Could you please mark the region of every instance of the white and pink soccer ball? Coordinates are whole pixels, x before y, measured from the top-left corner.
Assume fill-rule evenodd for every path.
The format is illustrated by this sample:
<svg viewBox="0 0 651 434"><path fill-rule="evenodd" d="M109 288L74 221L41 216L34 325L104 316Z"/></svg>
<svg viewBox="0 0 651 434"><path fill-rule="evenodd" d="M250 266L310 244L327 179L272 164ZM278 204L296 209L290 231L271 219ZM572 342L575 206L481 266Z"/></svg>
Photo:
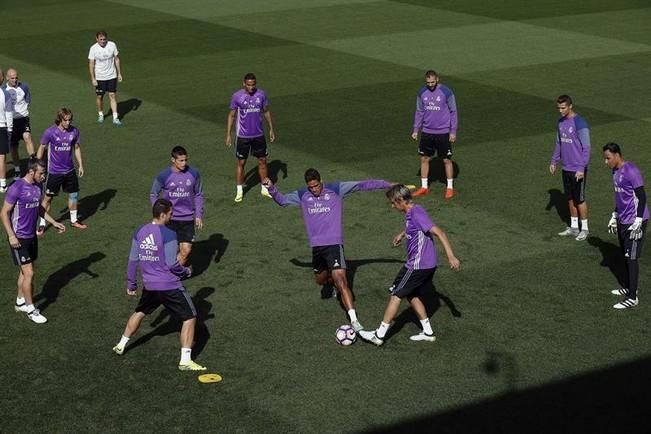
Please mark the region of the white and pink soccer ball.
<svg viewBox="0 0 651 434"><path fill-rule="evenodd" d="M352 326L348 325L341 325L336 331L335 339L337 343L343 346L349 346L356 342L357 337L356 333Z"/></svg>

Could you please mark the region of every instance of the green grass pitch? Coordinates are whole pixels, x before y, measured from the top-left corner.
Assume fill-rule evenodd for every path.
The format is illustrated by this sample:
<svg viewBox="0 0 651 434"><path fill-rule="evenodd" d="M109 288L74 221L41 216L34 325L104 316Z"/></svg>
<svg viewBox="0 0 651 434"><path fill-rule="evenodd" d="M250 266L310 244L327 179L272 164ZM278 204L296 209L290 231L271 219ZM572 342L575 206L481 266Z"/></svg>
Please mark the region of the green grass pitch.
<svg viewBox="0 0 651 434"><path fill-rule="evenodd" d="M609 290L617 286L618 246L605 229L613 204L610 176L600 157L600 147L609 140L622 144L624 153L651 180L651 111L648 82L651 66L651 7L644 0L566 2L561 0L497 1L254 0L243 2L216 0L28 0L4 4L0 38L0 67L14 66L33 90L32 125L36 141L61 105L72 108L81 134L87 174L81 181L81 208L90 229L59 235L50 230L41 242L35 291L50 322L39 327L13 312L15 273L6 247L0 258L1 432L466 432L640 432L651 367L648 294L651 272L647 258L641 259L641 306L626 312L613 311ZM327 181L381 178L413 184L418 182L416 145L409 140L415 95L428 68L436 68L457 96L460 121L455 157L458 170L456 198L445 203L442 183L420 202L448 234L463 269L458 274L441 265L436 275L432 322L439 338L435 344L413 344L407 337L418 329L407 309L400 316L395 332L381 349L359 342L345 349L334 343L334 331L347 320L335 300L322 300L307 263L311 258L299 209L282 209L259 195L255 174L242 204L234 204L234 157L224 145L227 103L246 72L253 71L270 98L278 140L270 149L270 166L282 192L301 187L304 169L317 166ZM201 314L197 360L225 378L220 384L200 384L193 373L178 372L178 325L159 312L147 319L123 358L110 352L136 302L125 295L126 262L132 230L150 218L148 195L154 176L167 165L170 148L178 142L189 149L190 164L201 170L206 197L206 227L195 244L194 263L200 273L186 282ZM344 220L347 255L360 319L368 329L380 321L389 286L404 257L404 250L390 248L391 237L402 227L402 216L390 209L381 191L347 197ZM554 235L564 227L560 177L547 174L557 118L554 98L564 92L574 97L576 110L590 122L593 148L588 191L591 237L583 244ZM125 127L97 125L86 55L99 29L105 29L120 48L125 81L118 87ZM58 196L51 211L58 216L66 201Z"/></svg>

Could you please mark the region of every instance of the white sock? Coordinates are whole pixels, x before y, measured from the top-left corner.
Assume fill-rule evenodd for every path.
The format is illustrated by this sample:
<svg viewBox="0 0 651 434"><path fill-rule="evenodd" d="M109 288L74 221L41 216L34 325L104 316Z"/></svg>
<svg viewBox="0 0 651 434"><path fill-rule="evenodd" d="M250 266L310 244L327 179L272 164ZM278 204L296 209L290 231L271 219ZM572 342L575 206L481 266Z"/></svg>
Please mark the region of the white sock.
<svg viewBox="0 0 651 434"><path fill-rule="evenodd" d="M433 333L430 322L428 318L427 318L423 320L420 320L421 325L423 329L423 332L428 335L432 335Z"/></svg>
<svg viewBox="0 0 651 434"><path fill-rule="evenodd" d="M386 324L388 323L381 322L375 333L381 339L383 339L385 336L390 326L390 324Z"/></svg>
<svg viewBox="0 0 651 434"><path fill-rule="evenodd" d="M78 218L77 215L78 211L76 210L70 210L70 219L71 223L76 223Z"/></svg>
<svg viewBox="0 0 651 434"><path fill-rule="evenodd" d="M113 118L114 120L118 120L119 115L117 115L119 114L114 112L113 114Z"/></svg>
<svg viewBox="0 0 651 434"><path fill-rule="evenodd" d="M46 220L44 218L40 218L39 225L40 226L45 227L46 225Z"/></svg>
<svg viewBox="0 0 651 434"><path fill-rule="evenodd" d="M104 113L101 111L98 112L98 117L102 118L104 117Z"/></svg>
<svg viewBox="0 0 651 434"><path fill-rule="evenodd" d="M428 178L421 178L421 187L427 189L428 187Z"/></svg>
<svg viewBox="0 0 651 434"><path fill-rule="evenodd" d="M347 311L348 314L351 322L357 321L357 317L355 309L351 309Z"/></svg>
<svg viewBox="0 0 651 434"><path fill-rule="evenodd" d="M447 188L452 189L453 187L453 179L447 179Z"/></svg>
<svg viewBox="0 0 651 434"><path fill-rule="evenodd" d="M243 185L237 185L237 193L239 194L243 193Z"/></svg>
<svg viewBox="0 0 651 434"><path fill-rule="evenodd" d="M185 347L181 348L181 358L180 362L181 364L190 362L191 360L191 353L192 349L190 348L183 348Z"/></svg>
<svg viewBox="0 0 651 434"><path fill-rule="evenodd" d="M590 230L588 228L588 220L586 219L582 219L581 222L581 229L586 231Z"/></svg>
<svg viewBox="0 0 651 434"><path fill-rule="evenodd" d="M130 339L130 338L123 335L122 336L117 346L124 348L127 344Z"/></svg>
<svg viewBox="0 0 651 434"><path fill-rule="evenodd" d="M35 308L33 304L28 304L30 305L26 305L26 309L27 313L30 313L35 310Z"/></svg>
<svg viewBox="0 0 651 434"><path fill-rule="evenodd" d="M577 217L571 217L571 228L579 229L579 218Z"/></svg>
<svg viewBox="0 0 651 434"><path fill-rule="evenodd" d="M267 187L263 185L261 185L261 190L264 191L268 191Z"/></svg>
<svg viewBox="0 0 651 434"><path fill-rule="evenodd" d="M23 297L17 297L16 300L16 305L23 305L25 302L25 298Z"/></svg>
<svg viewBox="0 0 651 434"><path fill-rule="evenodd" d="M6 186L6 179L4 178L0 178L0 186Z"/></svg>

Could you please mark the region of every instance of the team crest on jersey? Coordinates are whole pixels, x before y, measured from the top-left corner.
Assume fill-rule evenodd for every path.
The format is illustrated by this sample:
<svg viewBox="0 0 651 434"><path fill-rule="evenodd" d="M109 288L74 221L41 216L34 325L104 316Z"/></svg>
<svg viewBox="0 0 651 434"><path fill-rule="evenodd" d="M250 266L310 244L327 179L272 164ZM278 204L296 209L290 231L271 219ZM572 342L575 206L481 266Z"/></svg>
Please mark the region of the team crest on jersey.
<svg viewBox="0 0 651 434"><path fill-rule="evenodd" d="M438 102L442 101L441 100L440 96L437 96L436 101Z"/></svg>
<svg viewBox="0 0 651 434"><path fill-rule="evenodd" d="M329 200L330 198L330 196L327 192L324 196L325 201L326 200Z"/></svg>
<svg viewBox="0 0 651 434"><path fill-rule="evenodd" d="M186 180L186 185L189 186L191 185L191 180L187 179L189 180Z"/></svg>
<svg viewBox="0 0 651 434"><path fill-rule="evenodd" d="M56 137L55 140L56 141L58 142L62 140L58 137Z"/></svg>
<svg viewBox="0 0 651 434"><path fill-rule="evenodd" d="M175 187L176 184L174 182L170 182L170 187Z"/></svg>

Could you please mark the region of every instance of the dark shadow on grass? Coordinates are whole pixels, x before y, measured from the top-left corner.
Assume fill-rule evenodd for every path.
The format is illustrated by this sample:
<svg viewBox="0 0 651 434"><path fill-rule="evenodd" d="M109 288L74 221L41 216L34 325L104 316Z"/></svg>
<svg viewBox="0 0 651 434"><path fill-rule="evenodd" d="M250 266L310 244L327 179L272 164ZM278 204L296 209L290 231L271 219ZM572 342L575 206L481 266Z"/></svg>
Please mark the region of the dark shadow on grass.
<svg viewBox="0 0 651 434"><path fill-rule="evenodd" d="M546 211L549 211L553 208L555 208L560 220L566 224L570 221L570 217L567 198L564 193L557 189L548 189L549 197L549 201L545 208Z"/></svg>
<svg viewBox="0 0 651 434"><path fill-rule="evenodd" d="M439 183L447 184L447 177L445 171L443 160L437 157L430 159L429 166L428 182L431 183L435 181ZM452 160L453 168L453 179L457 179L460 173L460 168L456 161ZM421 177L420 169L419 168L416 176Z"/></svg>
<svg viewBox="0 0 651 434"><path fill-rule="evenodd" d="M196 295L192 297L197 313L197 317L193 350L193 357L198 357L205 347L210 338L210 334L205 322L215 316L211 312L213 304L206 299L215 292L215 288L209 287L202 287L197 291ZM181 320L175 316L171 315L167 309L162 309L158 315L150 324L151 327L155 327L155 329L138 338L131 344L127 346L126 350L130 351L139 346L144 344L156 336L164 336L173 333L180 332L182 324Z"/></svg>
<svg viewBox="0 0 651 434"><path fill-rule="evenodd" d="M432 318L437 311L444 305L448 307L453 317L458 318L462 316L462 314L451 299L445 295L438 292L433 284L428 288L420 292L420 298L425 306L428 318ZM420 322L411 307L409 306L396 317L393 324L389 329L385 338L385 341L389 340L393 335L399 333L407 323L415 323L420 329ZM403 302L404 305L408 305L407 298ZM390 297L387 291L387 299ZM433 331L437 332L435 326Z"/></svg>
<svg viewBox="0 0 651 434"><path fill-rule="evenodd" d="M267 170L268 176L274 184L278 181L279 174L282 173L284 179L286 179L288 175L288 171L287 164L280 160L273 160L267 163ZM253 157L249 157L255 165L245 175L245 184L243 188L244 193L249 191L261 182L258 171L257 158Z"/></svg>
<svg viewBox="0 0 651 434"><path fill-rule="evenodd" d="M34 298L34 302L43 301L38 304L38 308L43 312L52 304L56 302L61 290L65 287L78 276L82 274L87 274L92 280L100 276L90 270L90 266L94 263L104 259L107 256L102 252L95 252L85 257L77 260L70 263L53 273L49 275L43 286L42 292Z"/></svg>
<svg viewBox="0 0 651 434"><path fill-rule="evenodd" d="M113 189L106 189L104 191L83 197L79 201L78 206L79 220L84 221L93 216L100 210L106 210L111 201L117 193L117 190ZM60 211L60 215L57 221L68 220L70 217L69 210L67 206Z"/></svg>
<svg viewBox="0 0 651 434"><path fill-rule="evenodd" d="M599 249L602 256L602 259L600 265L604 267L608 267L610 271L616 279L620 287L628 287L627 276L627 268L620 245L605 241L598 237L589 236L587 240L590 245ZM613 237L617 238L614 234Z"/></svg>
<svg viewBox="0 0 651 434"><path fill-rule="evenodd" d="M193 243L192 248L192 252L190 258L190 263L192 266L192 278L200 275L207 270L211 263L219 263L229 245L229 240L224 238L223 234L219 233L211 234L207 240L204 240Z"/></svg>
<svg viewBox="0 0 651 434"><path fill-rule="evenodd" d="M142 105L142 100L138 98L131 98L124 101L118 101L117 109L119 114L119 119L124 119L130 112L135 111ZM112 111L110 108L106 118L112 116Z"/></svg>
<svg viewBox="0 0 651 434"><path fill-rule="evenodd" d="M516 390L514 383L519 373L513 355L502 352L487 352L487 359L478 369L488 376L500 376L504 378L505 388L503 392L491 398L441 412L404 420L391 425L372 427L363 431L370 434L411 433L463 434L467 433L534 434L584 434L617 433L638 434L650 432L648 409L645 403L651 402L651 357L644 358L523 390Z"/></svg>

